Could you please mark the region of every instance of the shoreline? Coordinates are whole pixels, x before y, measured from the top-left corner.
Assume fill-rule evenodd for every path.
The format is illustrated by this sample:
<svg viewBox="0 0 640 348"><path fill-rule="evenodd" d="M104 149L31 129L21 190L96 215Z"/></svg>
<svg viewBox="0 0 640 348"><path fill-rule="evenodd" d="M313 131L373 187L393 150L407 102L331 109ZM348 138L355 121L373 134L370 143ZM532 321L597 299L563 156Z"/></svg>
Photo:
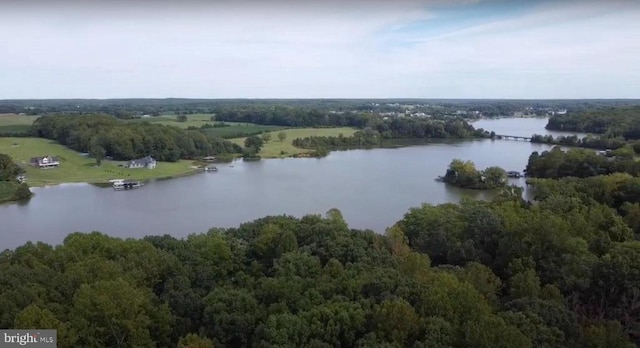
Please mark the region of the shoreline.
<svg viewBox="0 0 640 348"><path fill-rule="evenodd" d="M44 184L29 185L28 181L27 184L30 188L42 188L53 187L63 185L79 184L98 185L105 185L109 184L109 180L103 181L65 181L49 183L42 183ZM174 175L166 176L160 176L151 178L141 179L130 179L144 182L156 180L167 180L195 175L203 170L194 168L187 172Z"/></svg>
<svg viewBox="0 0 640 348"><path fill-rule="evenodd" d="M396 149L414 146L429 145L427 144L467 141L489 140L489 138L475 138L457 138L425 139L399 139L402 140L415 141L414 143L385 145L362 147L350 147L327 149L330 153L336 151L367 150L380 149ZM40 184L31 185L26 182L29 188L43 188L74 184L105 185L109 184L108 180L91 181L93 180L77 181L72 181L48 182ZM291 159L320 159L327 156L312 156L314 149L307 149L299 148L304 152L283 156L263 156L257 161L264 160ZM170 180L195 175L203 171L203 168L192 168L186 172L173 175L163 176L141 179L130 179L144 182L159 180ZM232 160L228 162L218 162L213 164L221 164L232 163L236 161L251 161L235 155Z"/></svg>

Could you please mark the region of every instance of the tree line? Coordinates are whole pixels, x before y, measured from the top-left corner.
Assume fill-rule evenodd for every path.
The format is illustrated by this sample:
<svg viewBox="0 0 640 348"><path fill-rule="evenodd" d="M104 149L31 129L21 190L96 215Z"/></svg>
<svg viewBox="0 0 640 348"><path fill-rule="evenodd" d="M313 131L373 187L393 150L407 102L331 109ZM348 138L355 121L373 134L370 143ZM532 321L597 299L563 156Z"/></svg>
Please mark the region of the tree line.
<svg viewBox="0 0 640 348"><path fill-rule="evenodd" d="M531 138L532 143L552 144L564 146L579 147L604 150L609 149L616 150L624 147L630 143L621 136L615 137L597 136L589 135L580 138L576 135L566 136L558 136L533 134Z"/></svg>
<svg viewBox="0 0 640 348"><path fill-rule="evenodd" d="M228 141L211 136L199 130L184 130L180 128L149 123L134 123L124 122L107 115L68 115L62 116L39 117L32 126L32 135L54 140L77 151L90 153L97 157L111 156L114 160L128 160L149 155L161 161L176 161L180 159L191 159L201 156L206 156L219 154L242 153L241 147Z"/></svg>
<svg viewBox="0 0 640 348"><path fill-rule="evenodd" d="M609 138L622 137L627 140L636 140L640 139L640 106L632 106L601 108L595 108L569 113L565 115L555 115L550 118L546 127L547 129L552 130L569 131L600 134L604 134Z"/></svg>
<svg viewBox="0 0 640 348"><path fill-rule="evenodd" d="M604 175L619 172L624 172L635 176L640 175L640 162L635 160L632 153L624 152L620 152L618 156L613 156L609 157L598 153L592 150L580 149L570 149L564 152L558 145L551 150L540 153L535 150L530 156L524 173L529 177L540 178L586 177Z"/></svg>
<svg viewBox="0 0 640 348"><path fill-rule="evenodd" d="M369 122L367 127L354 133L352 136L345 136L341 134L337 136L313 136L294 139L292 143L294 146L303 148L330 147L347 147L380 145L381 141L385 139L402 139L457 138L482 137L488 137L491 135L482 129L476 129L470 124L463 120L442 120L420 119L402 117L387 120L379 119L374 119Z"/></svg>

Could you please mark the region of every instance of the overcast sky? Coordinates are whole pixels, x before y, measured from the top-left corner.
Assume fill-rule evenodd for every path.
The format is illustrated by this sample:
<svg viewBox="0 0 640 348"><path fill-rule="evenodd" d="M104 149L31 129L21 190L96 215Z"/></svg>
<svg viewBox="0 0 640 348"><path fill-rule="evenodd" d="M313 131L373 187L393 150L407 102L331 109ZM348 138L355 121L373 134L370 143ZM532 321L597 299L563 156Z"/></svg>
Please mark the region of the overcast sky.
<svg viewBox="0 0 640 348"><path fill-rule="evenodd" d="M640 98L640 0L580 1L436 1L422 0L312 1L308 0L270 1L60 1L3 0L0 4L0 99L35 98L152 98L175 97L200 98L624 98Z"/></svg>

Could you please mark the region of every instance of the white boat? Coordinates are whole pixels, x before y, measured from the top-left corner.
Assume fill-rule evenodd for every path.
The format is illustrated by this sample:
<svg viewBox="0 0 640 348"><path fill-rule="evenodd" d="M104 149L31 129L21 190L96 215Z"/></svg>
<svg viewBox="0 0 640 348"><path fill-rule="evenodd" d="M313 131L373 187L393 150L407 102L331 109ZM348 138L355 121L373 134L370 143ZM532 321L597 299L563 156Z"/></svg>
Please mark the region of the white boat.
<svg viewBox="0 0 640 348"><path fill-rule="evenodd" d="M203 169L207 172L217 172L218 170L218 168L216 167L206 167Z"/></svg>
<svg viewBox="0 0 640 348"><path fill-rule="evenodd" d="M113 188L116 190L129 190L138 188L143 186L143 182L133 181L129 181L119 180L121 181L117 181L113 182Z"/></svg>

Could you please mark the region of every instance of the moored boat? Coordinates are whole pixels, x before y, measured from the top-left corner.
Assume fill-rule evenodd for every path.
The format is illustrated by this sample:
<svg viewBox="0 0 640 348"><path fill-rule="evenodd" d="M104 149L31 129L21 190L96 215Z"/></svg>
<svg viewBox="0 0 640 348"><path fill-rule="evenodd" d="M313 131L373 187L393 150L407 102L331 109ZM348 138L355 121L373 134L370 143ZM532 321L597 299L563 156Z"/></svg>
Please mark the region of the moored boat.
<svg viewBox="0 0 640 348"><path fill-rule="evenodd" d="M116 190L129 190L138 188L143 186L143 183L138 181L129 181L121 180L119 181L114 181L113 184L113 188Z"/></svg>

